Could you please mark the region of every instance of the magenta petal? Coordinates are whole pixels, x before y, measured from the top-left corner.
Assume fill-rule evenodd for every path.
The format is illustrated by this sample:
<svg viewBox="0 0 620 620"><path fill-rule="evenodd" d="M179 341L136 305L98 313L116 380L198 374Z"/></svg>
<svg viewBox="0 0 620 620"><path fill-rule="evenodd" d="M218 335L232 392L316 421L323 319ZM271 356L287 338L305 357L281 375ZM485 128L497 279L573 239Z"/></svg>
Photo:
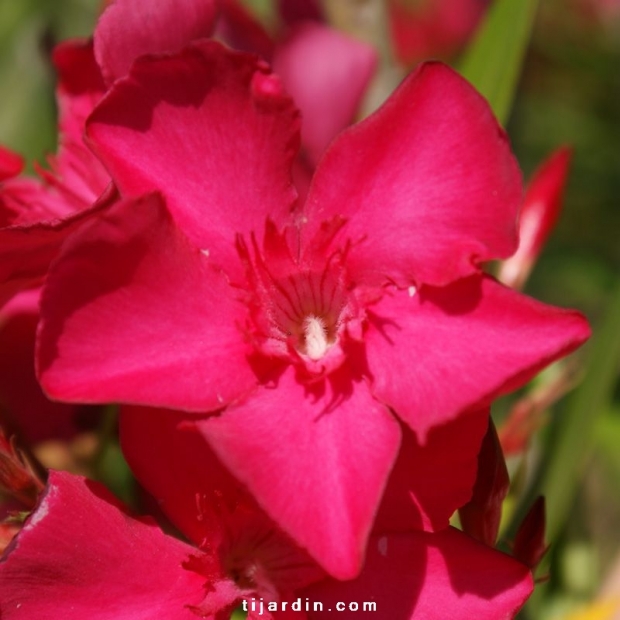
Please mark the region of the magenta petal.
<svg viewBox="0 0 620 620"><path fill-rule="evenodd" d="M338 133L352 123L364 93L373 74L376 62L376 53L372 47L318 23L306 22L293 30L285 41L276 48L273 60L274 71L282 78L283 83L302 113L302 145L311 163L314 167L330 142Z"/></svg>
<svg viewBox="0 0 620 620"><path fill-rule="evenodd" d="M111 83L127 74L133 61L140 56L151 53L176 52L192 40L210 36L212 32L216 15L216 0L158 0L147 7L134 0L114 0L103 13L98 22L94 37L96 58L107 82Z"/></svg>
<svg viewBox="0 0 620 620"><path fill-rule="evenodd" d="M376 398L394 408L397 413L422 439L431 427L452 418L465 409L489 404L492 399L523 384L549 363L573 350L588 338L590 331L586 321L579 313L548 306L504 287L489 277L472 276L442 288L423 287L411 297L406 290L385 295L373 309L366 341L369 370L375 379L372 390Z"/></svg>
<svg viewBox="0 0 620 620"><path fill-rule="evenodd" d="M266 511L294 540L304 547L329 572L339 578L352 578L360 569L367 537L399 444L399 428L385 408L372 399L364 382L353 382L342 370L323 394L322 383L308 386L298 382L293 368L289 367L272 386L266 386L244 402L197 424L223 463L246 485Z"/></svg>
<svg viewBox="0 0 620 620"><path fill-rule="evenodd" d="M51 262L59 252L64 241L92 217L97 217L100 211L106 208L112 196L112 192L102 197L100 201L90 208L62 220L45 221L31 224L11 226L0 230L0 306L19 290L39 285L48 270ZM45 192L37 190L33 195L45 197Z"/></svg>
<svg viewBox="0 0 620 620"><path fill-rule="evenodd" d="M392 281L405 285L422 283L443 284L473 272L476 264L488 259L509 256L516 248L516 217L521 197L520 173L504 132L497 124L487 103L466 81L444 65L433 63L424 65L410 75L374 115L343 133L332 145L319 166L307 202L308 229L303 238L309 240L322 221L338 216L348 220L340 235L353 242L347 265L357 280Z"/></svg>
<svg viewBox="0 0 620 620"><path fill-rule="evenodd" d="M325 581L301 592L302 600L321 601L325 607L322 612L309 613L309 620L325 618L358 618L365 615L363 602L376 603L376 616L393 620L472 620L493 620L513 618L533 589L532 577L527 567L502 553L478 543L452 527L439 533L416 533L376 536L371 538L364 570L356 580L347 582ZM349 608L351 601L359 604L359 610ZM345 603L345 608L339 612L338 603Z"/></svg>
<svg viewBox="0 0 620 620"><path fill-rule="evenodd" d="M221 464L203 437L188 423L187 414L176 411L127 406L121 408L120 433L123 452L136 478L156 500L159 507L181 532L196 544L200 544L208 534L207 525L202 519L200 503L202 497L211 500L215 491L220 498L225 495L233 498L240 493L241 486Z"/></svg>
<svg viewBox="0 0 620 620"><path fill-rule="evenodd" d="M397 57L403 64L409 65L424 58L452 55L471 37L487 6L491 4L490 0L435 0L431 2L414 3L407 0L387 0L392 43Z"/></svg>
<svg viewBox="0 0 620 620"><path fill-rule="evenodd" d="M126 406L121 409L120 429L123 452L136 478L156 500L158 506L182 533L199 546L204 543L211 549L229 549L223 552L228 559L245 554L248 561L254 553L269 577L268 581L282 593L323 578L324 574L309 557L284 534L256 503L254 499L221 463L197 427L196 418L180 412ZM268 543L253 549L251 544L264 539ZM229 550L236 544L234 551Z"/></svg>
<svg viewBox="0 0 620 620"><path fill-rule="evenodd" d="M39 317L38 308L40 290L29 290L16 295L0 312L0 404L0 426L7 430L16 432L22 441L30 445L49 439L68 439L77 432L76 419L78 410L75 406L50 401L44 395L36 379L34 368L35 335Z"/></svg>
<svg viewBox="0 0 620 620"><path fill-rule="evenodd" d="M426 441L422 444L408 427L403 424L403 438L399 455L391 473L375 523L375 532L406 532L414 529L437 530L446 528L453 513L460 507L470 500L477 472L478 452L488 424L489 413L487 408L463 415L444 424L433 427L428 433Z"/></svg>
<svg viewBox="0 0 620 620"><path fill-rule="evenodd" d="M117 401L197 411L214 410L244 394L254 386L255 378L246 360L246 345L238 326L244 320L245 308L235 300L233 291L222 274L211 266L209 259L191 245L174 225L159 196L155 194L136 200L120 202L98 220L69 239L49 274L42 301L38 361L39 377L47 393L61 400L84 402L102 402Z"/></svg>
<svg viewBox="0 0 620 620"><path fill-rule="evenodd" d="M120 412L120 436L123 453L133 473L142 486L154 497L159 507L181 532L198 546L205 537L205 526L201 521L197 496L210 486L204 480L220 479L224 470L212 453L202 436L193 433L180 431L180 427L188 416L182 412L131 406L124 406ZM227 488L225 484L215 486Z"/></svg>
<svg viewBox="0 0 620 620"><path fill-rule="evenodd" d="M215 42L207 41L185 49L182 54L158 59L146 58L134 65L130 78L117 83L91 117L87 131L94 149L105 163L122 193L136 195L153 190L161 190L176 221L197 246L208 250L219 263L227 266L236 262L235 235L255 231L262 236L267 216L279 225L286 219L296 196L291 180L291 166L298 147L298 116L289 97L283 93L279 80L255 57L230 51Z"/></svg>
<svg viewBox="0 0 620 620"><path fill-rule="evenodd" d="M22 170L24 165L24 161L22 156L12 151L1 145L0 146L0 182L4 181L7 179L17 176Z"/></svg>
<svg viewBox="0 0 620 620"><path fill-rule="evenodd" d="M83 142L83 135L86 118L104 92L103 82L92 53L92 43L73 39L54 48L53 60L59 74L57 97L59 112L59 142L58 155L48 156L49 170L35 165L41 180L25 176L11 179L0 188L0 225L25 225L51 221L63 217L69 217L88 208L102 195L110 183L110 177L101 164Z"/></svg>
<svg viewBox="0 0 620 620"><path fill-rule="evenodd" d="M0 562L0 613L3 620L31 620L35 618L60 618L68 620L151 620L156 617L174 620L193 620L196 616L185 606L198 603L204 595L204 578L181 567L194 550L184 543L165 535L149 520L131 518L102 485L66 473L51 472L47 490L38 507Z"/></svg>
<svg viewBox="0 0 620 620"><path fill-rule="evenodd" d="M56 191L67 205L65 209L72 211L80 210L91 204L105 189L110 183L109 175L102 165L84 143L83 138L86 120L95 106L105 93L105 87L100 69L95 61L92 41L70 40L54 47L53 60L59 75L59 84L57 90L57 97L59 112L59 145L58 154L50 159L51 173L43 173L44 179L49 186L49 191Z"/></svg>

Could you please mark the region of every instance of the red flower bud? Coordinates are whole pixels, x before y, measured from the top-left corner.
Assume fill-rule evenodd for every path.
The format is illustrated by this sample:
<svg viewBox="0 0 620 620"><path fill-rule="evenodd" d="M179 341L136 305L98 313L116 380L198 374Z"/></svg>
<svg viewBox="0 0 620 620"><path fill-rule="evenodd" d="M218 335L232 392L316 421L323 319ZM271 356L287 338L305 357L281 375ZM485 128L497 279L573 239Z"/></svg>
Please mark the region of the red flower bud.
<svg viewBox="0 0 620 620"><path fill-rule="evenodd" d="M502 262L498 275L499 280L508 286L517 289L522 288L530 273L549 235L553 229L560 213L572 152L569 147L562 147L554 152L536 171L527 188L521 212L519 225L520 241L517 252L510 258Z"/></svg>
<svg viewBox="0 0 620 620"><path fill-rule="evenodd" d="M514 558L529 566L532 571L536 568L550 547L545 542L545 501L543 496L539 496L532 506L520 525L515 538L512 551Z"/></svg>
<svg viewBox="0 0 620 620"><path fill-rule="evenodd" d="M493 421L489 419L489 425L478 456L478 472L471 499L466 505L459 509L459 514L463 531L472 537L489 546L494 546L496 541L500 523L502 504L509 487L509 479L505 461Z"/></svg>

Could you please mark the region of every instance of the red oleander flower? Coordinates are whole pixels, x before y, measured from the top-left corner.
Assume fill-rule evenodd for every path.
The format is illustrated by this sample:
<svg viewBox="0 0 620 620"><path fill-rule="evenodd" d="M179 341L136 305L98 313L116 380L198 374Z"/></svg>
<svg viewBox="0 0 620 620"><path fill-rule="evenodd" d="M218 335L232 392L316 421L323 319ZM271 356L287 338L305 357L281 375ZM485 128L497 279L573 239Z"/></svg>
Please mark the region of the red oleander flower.
<svg viewBox="0 0 620 620"><path fill-rule="evenodd" d="M410 76L375 115L339 135L319 163L305 204L298 204L290 172L298 147L299 116L277 80L261 62L208 41L191 45L178 55L138 59L128 78L117 81L88 122L88 142L109 171L124 199L69 239L49 275L43 299L38 358L39 377L54 398L83 402L115 401L171 408L202 415L199 428L224 464L247 487L270 516L334 576L348 579L359 572L368 535L401 441L400 418L423 446L431 430L523 383L547 363L581 344L589 332L581 315L541 304L503 287L479 270L479 263L514 252L516 211L520 200L520 176L505 137L483 99L463 80L444 65L427 64ZM479 446L484 427L470 444Z"/></svg>
<svg viewBox="0 0 620 620"><path fill-rule="evenodd" d="M133 517L100 485L66 473L52 472L39 506L26 523L19 537L0 560L0 611L4 620L56 617L73 620L91 617L100 620L149 620L155 616L173 620L201 618L224 620L235 606L244 601L252 619L355 617L354 603L372 602L379 617L419 618L448 617L457 619L511 617L532 590L532 578L526 566L451 529L436 534L415 532L373 533L364 570L356 581L342 582L329 578L271 522L217 460L194 425L177 412L132 410L122 412L121 431L123 440L131 445L130 460L139 478L190 542L186 543L162 533L152 520ZM162 456L154 462L151 456L155 449Z"/></svg>

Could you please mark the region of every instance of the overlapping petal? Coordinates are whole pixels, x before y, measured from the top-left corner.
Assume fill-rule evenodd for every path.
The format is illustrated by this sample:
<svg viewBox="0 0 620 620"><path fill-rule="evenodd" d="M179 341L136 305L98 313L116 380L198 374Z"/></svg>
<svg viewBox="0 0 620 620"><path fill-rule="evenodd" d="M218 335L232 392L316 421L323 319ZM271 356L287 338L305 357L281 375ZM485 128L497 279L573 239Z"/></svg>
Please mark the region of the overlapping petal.
<svg viewBox="0 0 620 620"><path fill-rule="evenodd" d="M57 98L59 110L59 150L57 155L49 158L52 173L42 173L48 191L56 191L71 211L78 211L90 205L106 188L110 182L109 174L95 156L84 144L83 137L86 120L106 90L100 68L95 61L92 41L70 40L60 44L54 48L53 60L59 76L59 83L57 89Z"/></svg>
<svg viewBox="0 0 620 620"><path fill-rule="evenodd" d="M429 62L410 75L375 114L339 135L321 161L308 197L304 238L308 242L322 221L338 216L347 220L338 240L349 239L353 245L348 258L348 266L356 281L394 282L404 285L424 283L441 285L473 272L481 261L510 255L516 248L516 216L521 197L520 174L504 133L495 120L487 103L468 83L444 65Z"/></svg>
<svg viewBox="0 0 620 620"><path fill-rule="evenodd" d="M217 460L201 435L183 430L183 423L187 421L187 415L177 411L133 406L122 406L120 414L120 436L123 453L134 475L141 484L155 499L159 507L178 529L195 544L200 544L205 539L206 527L201 515L201 495L213 500L210 490L224 488L232 492L238 484Z"/></svg>
<svg viewBox="0 0 620 620"><path fill-rule="evenodd" d="M304 385L296 380L294 368L290 367L269 385L263 387L247 400L229 408L220 415L199 421L197 425L221 460L249 489L268 513L297 541L332 574L340 578L352 578L361 568L366 539L399 445L399 429L387 409L372 399L365 382L357 382L343 370L333 377L330 384Z"/></svg>
<svg viewBox="0 0 620 620"><path fill-rule="evenodd" d="M129 78L118 82L90 119L87 130L93 148L105 163L122 193L136 195L153 190L162 191L177 223L198 247L208 250L221 263L232 269L237 260L234 247L236 233L262 232L266 216L280 225L288 215L296 196L291 180L290 169L299 144L299 118L291 100L283 91L278 78L252 56L233 52L223 53L219 43L207 41L193 44L174 57L144 59L136 63Z"/></svg>
<svg viewBox="0 0 620 620"><path fill-rule="evenodd" d="M424 287L412 296L407 290L387 294L373 307L366 339L368 364L373 380L372 391L376 398L394 408L398 415L423 439L431 427L453 418L466 409L487 404L494 398L524 383L546 365L576 348L588 338L590 331L586 321L579 313L548 306L504 287L489 277L474 275L442 288Z"/></svg>
<svg viewBox="0 0 620 620"><path fill-rule="evenodd" d="M453 513L470 499L477 471L477 456L488 422L489 413L487 408L462 415L446 424L435 426L429 432L423 444L405 424L402 429L402 444L391 474L374 525L374 532L406 532L414 530L436 531L446 528Z"/></svg>
<svg viewBox="0 0 620 620"><path fill-rule="evenodd" d="M40 290L36 289L17 294L0 312L0 426L5 429L17 433L21 440L31 445L50 438L61 439L71 437L76 431L75 419L77 411L75 406L49 401L44 395L35 377L34 365L35 334L38 321L38 307Z"/></svg>
<svg viewBox="0 0 620 620"><path fill-rule="evenodd" d="M177 51L190 41L209 36L213 30L217 9L215 0L158 0L156 4L148 5L130 0L113 0L99 19L95 34L95 51L98 63L108 84L127 74L132 63L135 59L145 54Z"/></svg>
<svg viewBox="0 0 620 620"><path fill-rule="evenodd" d="M374 536L370 541L364 570L357 579L347 582L326 581L301 592L312 601L321 601L324 606L324 610L309 613L310 620L322 618L356 618L364 614L363 602L376 602L376 616L393 620L444 620L448 618L458 620L512 618L533 590L532 576L526 566L499 552L478 543L452 527L437 534L423 533L393 534ZM357 610L348 606L352 602L360 604Z"/></svg>
<svg viewBox="0 0 620 620"><path fill-rule="evenodd" d="M94 223L67 240L60 257L50 271L43 297L38 362L39 377L48 394L70 401L89 402L116 401L164 406L194 411L206 411L220 408L251 389L257 381L246 359L246 347L239 326L244 321L245 309L234 299L234 292L220 271L212 267L208 258L191 245L175 225L158 195L152 194L141 199L120 201Z"/></svg>
<svg viewBox="0 0 620 620"><path fill-rule="evenodd" d="M52 261L57 255L64 241L75 232L86 222L107 207L114 194L109 192L90 208L66 218L28 224L11 226L0 230L0 306L21 289L32 287L41 283Z"/></svg>
<svg viewBox="0 0 620 620"><path fill-rule="evenodd" d="M221 463L192 419L181 412L126 406L121 409L120 428L123 452L136 477L156 500L159 507L183 534L199 546L205 544L213 550L220 544L226 550L245 537L249 564L252 560L251 552L257 556L273 582L282 593L302 587L324 577L324 571L278 527L257 504L255 500ZM251 548L251 544L258 542L258 550ZM241 555L238 548L231 555Z"/></svg>
<svg viewBox="0 0 620 620"><path fill-rule="evenodd" d="M129 516L103 486L66 473L51 472L47 489L38 508L26 523L19 536L0 561L0 581L1 587L0 614L3 620L30 620L34 618L62 618L68 620L151 620L156 617L174 620L193 620L196 616L186 606L198 603L204 595L204 578L181 567L195 549L164 534L151 520L138 520Z"/></svg>

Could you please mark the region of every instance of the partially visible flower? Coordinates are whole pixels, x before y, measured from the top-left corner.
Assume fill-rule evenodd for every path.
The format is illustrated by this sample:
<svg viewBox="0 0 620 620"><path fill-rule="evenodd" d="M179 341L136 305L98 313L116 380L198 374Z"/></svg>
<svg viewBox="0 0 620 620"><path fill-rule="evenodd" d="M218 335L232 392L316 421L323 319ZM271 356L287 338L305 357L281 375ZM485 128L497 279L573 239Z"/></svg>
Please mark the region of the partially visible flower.
<svg viewBox="0 0 620 620"><path fill-rule="evenodd" d="M0 561L0 610L3 619L61 617L69 620L87 618L149 620L158 614L167 619L203 617L224 620L243 598L262 598L267 601L292 598L295 590L323 577L322 571L275 526L207 451L203 456L193 450L190 436L183 445L192 452L191 469L181 469L186 478L181 491L173 490L170 495L182 498L178 511L187 510L189 544L165 535L150 518L134 518L102 485L68 473L51 471L48 484L38 508L26 522L16 542L9 547ZM209 481L209 487L194 484L203 477ZM96 595L102 591L106 592L103 600Z"/></svg>
<svg viewBox="0 0 620 620"><path fill-rule="evenodd" d="M522 289L559 217L573 149L562 147L553 153L536 171L527 188L520 215L519 226L519 245L515 254L501 263L497 279L515 289Z"/></svg>
<svg viewBox="0 0 620 620"><path fill-rule="evenodd" d="M505 288L480 272L479 263L515 251L515 216L520 200L520 177L503 133L482 97L444 65L427 64L407 79L379 112L338 136L319 163L305 206L297 203L290 170L297 152L299 119L290 99L263 63L210 42L192 44L179 55L137 60L128 79L119 80L89 120L88 138L125 198L69 239L48 278L42 304L38 367L43 387L56 398L80 402L119 401L209 414L200 429L229 470L249 489L276 522L336 577L352 577L360 570L365 543L402 437L394 413L424 442L432 428L489 403L491 399L527 381L543 366L579 345L590 333L581 315L540 304ZM311 521L323 521L320 531L306 527Z"/></svg>
<svg viewBox="0 0 620 620"><path fill-rule="evenodd" d="M14 175L0 183L0 220L4 226L0 232L0 306L18 291L39 286L65 238L80 226L82 222L97 212L107 198L105 191L110 183L109 175L97 159L81 141L86 118L105 91L101 77L92 55L92 45L81 42L69 42L57 47L54 53L54 60L60 76L57 97L60 112L59 125L59 153L49 158L50 171L39 167L39 178ZM102 195L101 204L92 205Z"/></svg>
<svg viewBox="0 0 620 620"><path fill-rule="evenodd" d="M496 551L475 543L462 533L447 528L437 535L420 533L422 524L446 522L454 506L470 493L475 467L471 454L475 453L487 423L487 412L478 410L431 431L422 446L410 430L403 426L403 442L379 509L360 576L355 581L343 582L331 578L317 579L309 588L296 591L294 596L302 598L302 611L306 600L324 602L322 611L311 609L307 615L311 619L354 616L352 609L341 610L333 604L337 601L375 601L379 617L420 619L429 617L431 606L442 617L469 620L473 609L484 618L510 617L531 593L532 580L524 566ZM201 434L202 419L172 411L152 411L142 407L122 407L120 421L121 438L125 454L138 479L153 496L173 523L192 538L199 535L199 524L194 520L196 488L208 490L222 473L212 462L213 452ZM306 520L306 528L319 530L324 526L330 507L323 505L321 518ZM161 456L156 461L151 457L154 452Z"/></svg>
<svg viewBox="0 0 620 620"><path fill-rule="evenodd" d="M143 446L131 441L133 465L156 499L175 513L175 521L192 544L164 535L150 519L132 517L102 486L67 473L53 472L38 509L31 515L17 541L0 560L0 608L3 620L17 620L44 617L150 620L156 615L174 620L199 617L223 620L237 604L246 599L250 618L289 618L291 602L301 599L302 611L292 616L311 619L354 616L353 606L343 611L337 602L374 601L379 617L428 618L433 615L468 620L473 612L481 618L511 617L531 592L532 580L526 567L501 553L478 544L452 528L438 534L378 532L373 535L363 573L355 581L343 582L328 578L270 522L239 485L224 470L193 426L180 413L160 411L155 418L142 410L125 410L122 431L131 436L143 429ZM151 458L146 441L162 456L155 463ZM323 603L321 612L312 605L306 613L305 601ZM264 603L252 612L251 600Z"/></svg>
<svg viewBox="0 0 620 620"><path fill-rule="evenodd" d="M396 55L404 64L409 65L424 59L451 56L461 49L472 34L492 0L388 0L391 30Z"/></svg>

